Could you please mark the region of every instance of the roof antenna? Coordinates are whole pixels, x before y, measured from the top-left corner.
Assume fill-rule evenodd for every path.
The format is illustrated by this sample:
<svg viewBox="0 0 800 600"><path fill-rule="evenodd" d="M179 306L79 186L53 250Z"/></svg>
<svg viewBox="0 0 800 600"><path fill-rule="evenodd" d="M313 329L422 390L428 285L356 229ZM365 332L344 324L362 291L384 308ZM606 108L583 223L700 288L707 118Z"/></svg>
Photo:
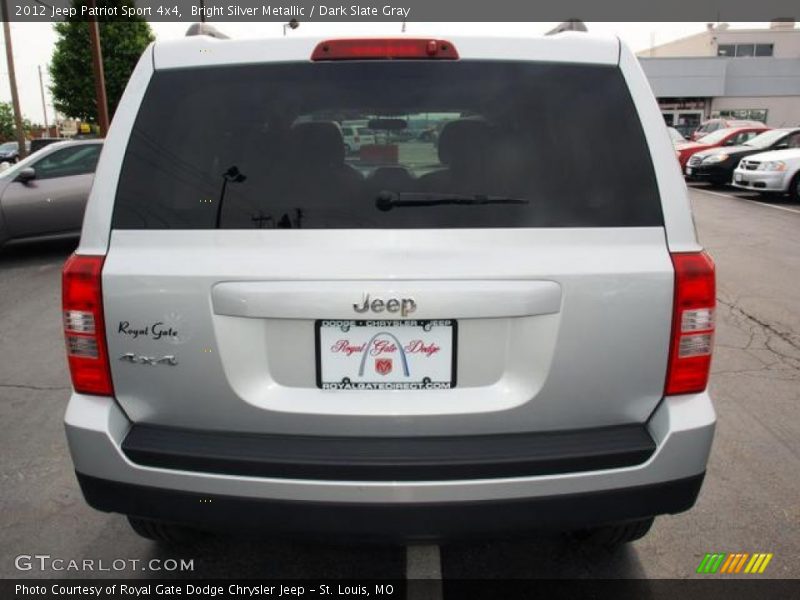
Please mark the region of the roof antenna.
<svg viewBox="0 0 800 600"><path fill-rule="evenodd" d="M299 23L297 19L293 18L287 23L283 24L283 36L285 37L287 34L287 27L293 30L297 29L299 27Z"/></svg>
<svg viewBox="0 0 800 600"><path fill-rule="evenodd" d="M553 35L567 31L573 31L586 32L587 28L584 22L578 19L568 19L549 31L544 35Z"/></svg>
<svg viewBox="0 0 800 600"><path fill-rule="evenodd" d="M203 35L218 39L229 39L229 37L208 23L203 21L203 22L192 23L186 31L185 36L196 36Z"/></svg>

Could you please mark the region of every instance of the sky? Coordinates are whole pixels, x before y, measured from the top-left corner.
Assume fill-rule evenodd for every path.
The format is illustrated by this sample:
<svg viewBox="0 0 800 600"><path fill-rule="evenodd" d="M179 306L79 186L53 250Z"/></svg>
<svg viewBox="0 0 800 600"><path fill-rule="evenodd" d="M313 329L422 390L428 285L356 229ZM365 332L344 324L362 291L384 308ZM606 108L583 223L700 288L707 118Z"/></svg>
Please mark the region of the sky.
<svg viewBox="0 0 800 600"><path fill-rule="evenodd" d="M41 65L48 122L52 123L54 112L48 87L50 82L47 66L50 60L56 39L52 23L10 23L15 68L23 116L35 123L44 123L38 71ZM636 52L677 39L704 31L707 24L700 22L665 22L641 23L588 22L587 27L590 32L618 35ZM406 32L413 35L474 34L519 36L540 35L554 27L557 23L407 23ZM288 32L289 36L362 35L367 36L400 33L401 23L318 23L302 23L297 30ZM233 38L278 37L283 35L282 23L264 22L230 23L216 25L221 31ZM157 40L182 38L190 23L184 22L154 22L150 23ZM0 101L11 101L6 60L0 62ZM735 23L731 28L768 27L768 23ZM0 39L4 40L0 30Z"/></svg>

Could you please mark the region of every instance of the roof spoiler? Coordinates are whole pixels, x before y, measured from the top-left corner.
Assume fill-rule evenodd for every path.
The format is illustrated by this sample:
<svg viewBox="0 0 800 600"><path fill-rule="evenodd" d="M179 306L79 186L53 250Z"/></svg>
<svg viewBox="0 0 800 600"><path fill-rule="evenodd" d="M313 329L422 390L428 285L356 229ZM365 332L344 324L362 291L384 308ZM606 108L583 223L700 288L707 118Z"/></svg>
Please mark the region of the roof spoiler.
<svg viewBox="0 0 800 600"><path fill-rule="evenodd" d="M553 35L567 31L574 31L587 32L588 30L584 22L578 19L568 19L560 24L552 30L548 31L545 35Z"/></svg>
<svg viewBox="0 0 800 600"><path fill-rule="evenodd" d="M198 22L190 25L185 34L186 37L193 36L204 35L218 39L230 39L229 37L221 32L213 26L204 22Z"/></svg>

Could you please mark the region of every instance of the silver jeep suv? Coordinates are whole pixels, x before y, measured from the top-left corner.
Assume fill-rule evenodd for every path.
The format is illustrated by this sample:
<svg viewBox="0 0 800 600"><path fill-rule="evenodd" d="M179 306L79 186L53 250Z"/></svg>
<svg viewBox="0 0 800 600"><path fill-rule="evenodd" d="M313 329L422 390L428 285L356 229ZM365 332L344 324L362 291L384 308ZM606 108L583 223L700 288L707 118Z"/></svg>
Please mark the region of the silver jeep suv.
<svg viewBox="0 0 800 600"><path fill-rule="evenodd" d="M713 339L715 296L713 264L696 241L688 199L658 107L634 55L616 39L564 33L525 39L459 38L222 40L204 37L155 44L146 51L128 84L102 152L78 250L64 267L63 310L68 359L74 388L65 417L71 455L87 503L100 510L126 514L139 534L167 540L194 529L412 539L517 534L545 527L590 532L589 538L625 542L645 535L655 515L686 511L697 499L712 441L716 415L706 391ZM366 121L376 140L348 155L340 132L343 121Z"/></svg>

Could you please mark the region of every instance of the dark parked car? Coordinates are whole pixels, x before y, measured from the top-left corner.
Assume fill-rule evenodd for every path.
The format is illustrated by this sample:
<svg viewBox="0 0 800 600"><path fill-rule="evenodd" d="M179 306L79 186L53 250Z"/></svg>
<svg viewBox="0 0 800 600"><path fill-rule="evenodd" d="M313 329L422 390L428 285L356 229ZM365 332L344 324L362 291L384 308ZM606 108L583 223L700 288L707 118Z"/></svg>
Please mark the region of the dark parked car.
<svg viewBox="0 0 800 600"><path fill-rule="evenodd" d="M800 128L782 128L764 132L740 145L727 147L717 147L695 153L688 159L687 168L691 170L691 175L687 174L687 179L695 181L706 181L718 185L730 183L732 179L733 173L742 158L766 151L800 147Z"/></svg>
<svg viewBox="0 0 800 600"><path fill-rule="evenodd" d="M16 163L19 159L19 146L17 141L11 141L0 144L0 162L9 162ZM26 142L26 150L30 151L28 142Z"/></svg>

